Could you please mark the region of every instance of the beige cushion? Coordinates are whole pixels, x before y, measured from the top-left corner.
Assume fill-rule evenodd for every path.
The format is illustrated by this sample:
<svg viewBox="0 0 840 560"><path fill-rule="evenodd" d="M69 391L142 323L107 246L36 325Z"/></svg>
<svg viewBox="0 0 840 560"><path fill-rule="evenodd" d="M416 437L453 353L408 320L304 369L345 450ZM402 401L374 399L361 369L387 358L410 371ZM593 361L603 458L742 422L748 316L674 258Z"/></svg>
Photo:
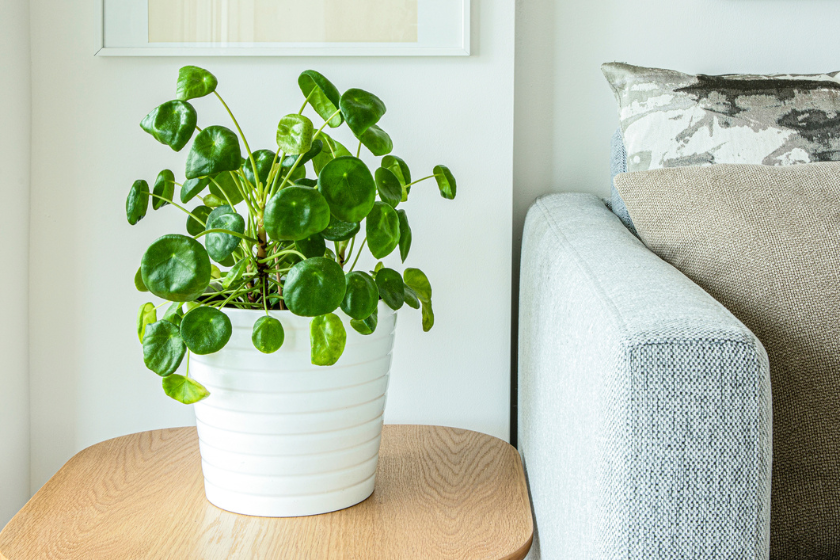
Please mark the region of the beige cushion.
<svg viewBox="0 0 840 560"><path fill-rule="evenodd" d="M814 163L788 167L752 165L723 165L661 169L620 174L614 182L643 241L659 256L673 265L717 299L757 335L766 348L770 361L773 403L773 452L771 512L771 559L840 558L840 163Z"/></svg>

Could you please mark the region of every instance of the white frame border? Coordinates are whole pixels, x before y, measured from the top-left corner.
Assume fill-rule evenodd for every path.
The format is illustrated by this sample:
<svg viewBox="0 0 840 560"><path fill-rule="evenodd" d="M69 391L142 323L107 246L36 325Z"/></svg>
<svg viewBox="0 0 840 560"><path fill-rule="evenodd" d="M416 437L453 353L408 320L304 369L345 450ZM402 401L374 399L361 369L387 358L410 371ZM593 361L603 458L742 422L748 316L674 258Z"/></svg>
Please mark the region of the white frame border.
<svg viewBox="0 0 840 560"><path fill-rule="evenodd" d="M95 0L97 8L96 13L96 48L94 56L115 57L140 56L151 57L162 57L185 56L193 57L212 56L255 56L259 57L348 56L470 56L470 44L471 0L461 0L463 26L460 46L452 47L420 47L408 45L403 47L393 46L373 47L367 46L354 48L345 46L337 47L322 43L325 46L263 47L139 47L109 48L104 46L105 33L104 26L104 0Z"/></svg>

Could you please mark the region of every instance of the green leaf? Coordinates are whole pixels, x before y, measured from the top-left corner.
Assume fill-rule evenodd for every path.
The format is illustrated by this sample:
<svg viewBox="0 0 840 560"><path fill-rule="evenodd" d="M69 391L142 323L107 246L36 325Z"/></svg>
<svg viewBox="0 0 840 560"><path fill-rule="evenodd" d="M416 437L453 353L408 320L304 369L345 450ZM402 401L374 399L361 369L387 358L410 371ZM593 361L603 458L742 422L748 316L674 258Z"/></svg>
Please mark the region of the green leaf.
<svg viewBox="0 0 840 560"><path fill-rule="evenodd" d="M420 309L421 304L417 295L415 291L405 284L404 288L405 304L414 309Z"/></svg>
<svg viewBox="0 0 840 560"><path fill-rule="evenodd" d="M202 200L206 206L213 208L217 208L226 205L226 201L222 198L213 194L209 194L204 196Z"/></svg>
<svg viewBox="0 0 840 560"><path fill-rule="evenodd" d="M340 266L333 260L323 257L315 257L300 262L293 266L287 275L284 286L284 296L286 305L295 315L313 317L329 313L339 307L344 297L345 291L345 281L344 274Z"/></svg>
<svg viewBox="0 0 840 560"><path fill-rule="evenodd" d="M331 216L329 226L320 233L324 239L337 242L349 239L356 235L360 229L360 224L352 222L344 222L334 217L336 216Z"/></svg>
<svg viewBox="0 0 840 560"><path fill-rule="evenodd" d="M225 171L234 171L240 168L241 156L239 141L236 133L223 126L214 125L203 129L196 137L188 155L185 174L187 179L195 178Z"/></svg>
<svg viewBox="0 0 840 560"><path fill-rule="evenodd" d="M412 268L407 268L404 272L404 283L414 291L422 306L422 314L423 328L424 332L428 332L432 327L434 323L434 315L431 302L432 292L431 286L425 274L418 269Z"/></svg>
<svg viewBox="0 0 840 560"><path fill-rule="evenodd" d="M408 256L412 241L412 232L408 222L405 210L397 210L399 222L400 237L399 240L399 247L401 259L401 262L404 262Z"/></svg>
<svg viewBox="0 0 840 560"><path fill-rule="evenodd" d="M296 249L308 258L317 257L324 257L326 250L326 245L324 239L321 234L316 233L307 238L295 241Z"/></svg>
<svg viewBox="0 0 840 560"><path fill-rule="evenodd" d="M395 175L403 186L411 183L411 176L409 168L403 159L397 156L391 155L386 155L381 161L380 166L389 170Z"/></svg>
<svg viewBox="0 0 840 560"><path fill-rule="evenodd" d="M338 90L329 80L319 73L313 70L306 70L299 75L298 82L299 86L304 96L308 98L311 105L318 115L325 120L332 119L328 121L329 126L334 128L340 126L343 120L340 113L337 115L333 115L339 108L340 95Z"/></svg>
<svg viewBox="0 0 840 560"><path fill-rule="evenodd" d="M363 335L368 335L374 332L378 324L378 307L367 318L360 320L352 319L350 322L352 328Z"/></svg>
<svg viewBox="0 0 840 560"><path fill-rule="evenodd" d="M156 309L153 303L143 303L139 309L137 319L137 329L140 342L142 342L146 326L157 321Z"/></svg>
<svg viewBox="0 0 840 560"><path fill-rule="evenodd" d="M244 258L236 263L226 274L222 281L222 285L225 290L229 288L241 279L249 261L247 258Z"/></svg>
<svg viewBox="0 0 840 560"><path fill-rule="evenodd" d="M339 102L341 113L351 130L357 138L360 138L368 128L377 123L386 112L386 108L384 104L378 97L373 94L360 89L353 88L346 91L341 97Z"/></svg>
<svg viewBox="0 0 840 560"><path fill-rule="evenodd" d="M340 318L331 312L315 317L310 324L311 363L315 365L326 366L335 364L341 356L344 350L346 342L346 331Z"/></svg>
<svg viewBox="0 0 840 560"><path fill-rule="evenodd" d="M205 244L207 252L212 259L220 263L230 256L240 243L240 238L230 234L222 232L214 232L206 234ZM240 234L244 234L245 226L245 220L240 214L234 213L230 213L220 214L215 216L211 213L207 223L207 230L216 229L222 229L232 231ZM228 206L222 206L213 211L224 208L231 208Z"/></svg>
<svg viewBox="0 0 840 560"><path fill-rule="evenodd" d="M319 175L327 163L338 157L347 156L352 156L351 152L339 142L322 131L317 134L315 138L323 142L323 147L320 153L313 158L313 165L316 175Z"/></svg>
<svg viewBox="0 0 840 560"><path fill-rule="evenodd" d="M341 304L341 309L349 316L353 319L362 320L366 318L376 310L380 295L377 282L367 273L360 271L353 271L346 274L346 289L344 298Z"/></svg>
<svg viewBox="0 0 840 560"><path fill-rule="evenodd" d="M393 148L393 143L389 135L377 125L371 125L359 138L363 145L370 150L373 155L378 156L382 156L391 152Z"/></svg>
<svg viewBox="0 0 840 560"><path fill-rule="evenodd" d="M293 185L313 188L317 188L317 180L310 179L303 177L305 178L295 179L292 183Z"/></svg>
<svg viewBox="0 0 840 560"><path fill-rule="evenodd" d="M299 169L300 168L319 154L323 148L323 141L319 139L317 140L313 140L312 144L309 150L301 156L300 154L286 156L281 163L281 166L285 168L291 168L297 163ZM300 159L300 163L296 162Z"/></svg>
<svg viewBox="0 0 840 560"><path fill-rule="evenodd" d="M186 180L181 187L180 196L181 203L186 203L202 191L210 182L210 177L202 177L200 178L195 178Z"/></svg>
<svg viewBox="0 0 840 560"><path fill-rule="evenodd" d="M302 154L308 151L311 147L314 128L311 120L302 115L296 114L290 114L281 118L278 124L276 136L277 143L280 150L288 154Z"/></svg>
<svg viewBox="0 0 840 560"><path fill-rule="evenodd" d="M268 316L263 316L258 319L253 326L252 335L252 342L255 348L263 353L269 354L278 350L282 345L284 341L284 330L280 321L275 318Z"/></svg>
<svg viewBox="0 0 840 560"><path fill-rule="evenodd" d="M153 189L153 193L158 196L171 200L174 198L175 177L171 170L165 169L160 172L157 177ZM153 198L152 203L152 208L156 210L169 203L157 198Z"/></svg>
<svg viewBox="0 0 840 560"><path fill-rule="evenodd" d="M403 188L398 178L391 170L381 167L375 170L375 180L378 193L381 200L394 208L401 202Z"/></svg>
<svg viewBox="0 0 840 560"><path fill-rule="evenodd" d="M193 379L182 376L178 374L174 374L166 377L162 380L163 389L166 395L179 402L186 404L193 404L204 399L210 395L209 391L202 385Z"/></svg>
<svg viewBox="0 0 840 560"><path fill-rule="evenodd" d="M259 182L265 185L267 182L269 174L276 156L275 151L264 149L252 153L258 172ZM257 182L250 159L246 158L242 165L242 171L248 181L256 188Z"/></svg>
<svg viewBox="0 0 840 560"><path fill-rule="evenodd" d="M213 176L209 184L209 188L210 192L221 200L223 204L228 204L228 200L235 205L242 201L243 197L235 182L234 176L233 172L226 171Z"/></svg>
<svg viewBox="0 0 840 560"><path fill-rule="evenodd" d="M301 240L320 232L328 226L330 221L330 208L325 199L315 188L292 186L281 190L270 199L264 211L264 227L270 237L277 240Z"/></svg>
<svg viewBox="0 0 840 560"><path fill-rule="evenodd" d="M395 210L387 204L382 202L376 202L366 219L366 229L368 246L373 256L378 259L383 258L392 252L397 246L400 238L399 219Z"/></svg>
<svg viewBox="0 0 840 560"><path fill-rule="evenodd" d="M218 81L211 73L201 68L193 66L185 66L180 69L177 82L176 89L177 98L184 101L205 96L215 91Z"/></svg>
<svg viewBox="0 0 840 560"><path fill-rule="evenodd" d="M346 222L360 222L371 210L375 201L376 188L374 180L369 170L362 160L351 156L343 156L330 161L322 170L318 178L318 189L327 201L332 212L339 220Z"/></svg>
<svg viewBox="0 0 840 560"><path fill-rule="evenodd" d="M138 180L133 183L126 200L126 216L130 225L134 225L146 215L148 209L149 193L148 183L144 180Z"/></svg>
<svg viewBox="0 0 840 560"><path fill-rule="evenodd" d="M182 319L180 329L181 336L189 349L196 354L203 355L214 353L222 349L230 339L232 332L231 322L227 316L216 308L200 306L190 311Z"/></svg>
<svg viewBox="0 0 840 560"><path fill-rule="evenodd" d="M442 197L449 199L454 199L456 195L456 181L450 170L446 166L438 165L432 168Z"/></svg>
<svg viewBox="0 0 840 560"><path fill-rule="evenodd" d="M197 112L188 102L176 100L164 103L156 108L143 118L140 124L141 128L161 143L169 146L176 152L181 150L187 143L196 129L197 119Z"/></svg>
<svg viewBox="0 0 840 560"><path fill-rule="evenodd" d="M380 295L385 303L395 311L401 308L405 299L403 280L398 271L388 268L382 268L376 275L375 280Z"/></svg>
<svg viewBox="0 0 840 560"><path fill-rule="evenodd" d="M178 302L173 302L168 308L162 319L170 322L179 327L184 314L182 303Z"/></svg>
<svg viewBox="0 0 840 560"><path fill-rule="evenodd" d="M174 324L168 321L161 320L147 326L143 338L143 346L144 362L147 368L164 377L172 374L179 366L186 351L186 347L180 335L179 330Z"/></svg>
<svg viewBox="0 0 840 560"><path fill-rule="evenodd" d="M149 291L143 282L142 277L141 268L138 269L134 277L134 283L137 290L141 292L147 292Z"/></svg>
<svg viewBox="0 0 840 560"><path fill-rule="evenodd" d="M186 229L189 234L194 236L206 230L205 225L207 222L208 217L213 210L209 207L202 205L191 210L191 213L203 221L204 225L191 216L187 217Z"/></svg>
<svg viewBox="0 0 840 560"><path fill-rule="evenodd" d="M155 296L172 301L189 301L198 297L207 287L210 281L210 260L204 247L197 240L178 234L167 234L152 243L143 255L141 267L143 282Z"/></svg>

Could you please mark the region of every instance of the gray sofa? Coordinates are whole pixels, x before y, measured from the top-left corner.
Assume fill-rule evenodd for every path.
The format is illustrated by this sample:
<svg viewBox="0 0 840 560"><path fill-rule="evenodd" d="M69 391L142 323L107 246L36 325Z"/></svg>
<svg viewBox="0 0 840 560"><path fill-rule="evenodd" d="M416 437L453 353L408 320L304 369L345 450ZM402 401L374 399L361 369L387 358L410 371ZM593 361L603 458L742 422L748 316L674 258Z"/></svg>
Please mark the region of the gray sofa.
<svg viewBox="0 0 840 560"><path fill-rule="evenodd" d="M721 305L671 266L649 251L594 194L557 194L539 198L529 212L524 230L520 290L518 439L530 485L537 532L530 559L692 559L762 559L768 557L771 453L771 399L767 355L755 336Z"/></svg>

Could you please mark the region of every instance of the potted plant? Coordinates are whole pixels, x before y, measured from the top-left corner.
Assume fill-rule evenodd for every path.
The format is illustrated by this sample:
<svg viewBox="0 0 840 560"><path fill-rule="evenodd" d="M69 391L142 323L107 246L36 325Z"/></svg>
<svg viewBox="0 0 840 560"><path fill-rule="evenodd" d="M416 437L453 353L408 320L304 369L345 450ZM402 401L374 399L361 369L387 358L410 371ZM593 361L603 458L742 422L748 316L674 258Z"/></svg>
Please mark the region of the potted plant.
<svg viewBox="0 0 840 560"><path fill-rule="evenodd" d="M434 324L429 280L418 268L406 268L402 274L379 263L369 272L355 269L363 249L379 260L396 251L405 263L413 240L405 205L415 184L434 178L444 199L454 199L457 183L448 168L437 165L429 176L413 181L406 162L392 154L392 139L378 124L387 109L379 97L357 88L342 93L318 71L304 71L297 80L305 100L299 112L280 117L276 134L277 148L252 151L237 121L217 90L217 79L205 69L189 66L180 69L175 100L164 103L145 116L140 126L160 142L179 152L191 141L182 182L168 168L159 173L151 189L145 180L134 181L126 202L127 219L132 226L144 217L150 204L154 211L170 205L186 214L186 232L163 235L147 248L135 277L135 286L164 300L161 304L144 303L138 312L137 329L146 366L161 377L165 394L195 408L207 499L223 509L250 515L292 516L322 513L348 507L365 499L373 490L397 311L405 305L420 310L424 332ZM191 100L214 95L229 113L234 130L220 125L200 127ZM354 153L326 132L345 125L358 143ZM359 157L363 148L382 160L373 173ZM318 127L305 113L315 113Z"/></svg>

